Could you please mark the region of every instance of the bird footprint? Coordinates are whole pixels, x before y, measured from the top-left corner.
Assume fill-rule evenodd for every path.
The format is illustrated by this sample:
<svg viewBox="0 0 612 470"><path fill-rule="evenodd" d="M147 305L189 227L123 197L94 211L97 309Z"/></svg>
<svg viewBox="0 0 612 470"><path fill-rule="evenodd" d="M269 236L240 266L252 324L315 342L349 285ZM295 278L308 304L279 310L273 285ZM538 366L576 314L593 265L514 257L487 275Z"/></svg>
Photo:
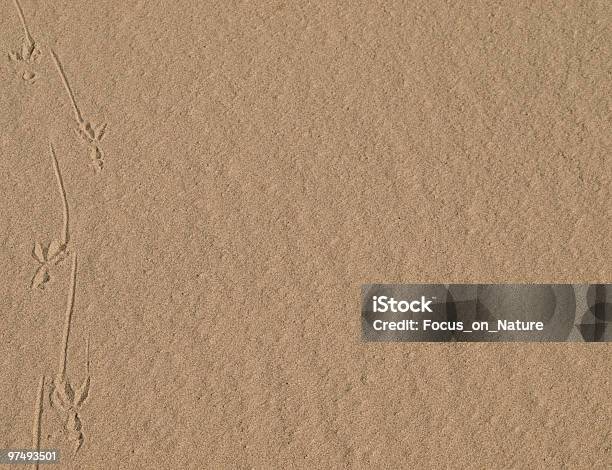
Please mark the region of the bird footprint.
<svg viewBox="0 0 612 470"><path fill-rule="evenodd" d="M89 395L90 379L89 374L76 391L65 378L61 376L56 377L52 385L52 389L49 397L51 405L57 410L64 420L64 425L65 429L68 433L69 440L73 443L74 449L74 454L76 454L82 445L84 438L82 431L82 423L79 416L80 410Z"/></svg>
<svg viewBox="0 0 612 470"><path fill-rule="evenodd" d="M12 61L17 62L22 62L31 65L38 62L41 56L41 50L37 44L33 42L31 43L24 41L22 44L21 50L18 50L9 52L9 57Z"/></svg>
<svg viewBox="0 0 612 470"><path fill-rule="evenodd" d="M103 162L104 154L100 145L105 133L107 125L106 123L102 124L96 128L94 124L87 120L81 119L79 122L79 127L75 131L77 135L87 142L89 146L90 158L95 165L97 170L101 170L103 166Z"/></svg>
<svg viewBox="0 0 612 470"><path fill-rule="evenodd" d="M35 243L32 253L32 256L38 261L39 266L35 273L31 283L31 288L36 287L44 289L45 285L50 279L49 273L52 267L60 263L67 256L67 247L55 238L46 248L38 242Z"/></svg>
<svg viewBox="0 0 612 470"><path fill-rule="evenodd" d="M38 78L38 76L36 72L32 70L33 66L38 63L41 55L41 51L37 44L24 41L20 50L12 51L8 54L11 61L25 65L25 69L20 77L29 84L35 83Z"/></svg>

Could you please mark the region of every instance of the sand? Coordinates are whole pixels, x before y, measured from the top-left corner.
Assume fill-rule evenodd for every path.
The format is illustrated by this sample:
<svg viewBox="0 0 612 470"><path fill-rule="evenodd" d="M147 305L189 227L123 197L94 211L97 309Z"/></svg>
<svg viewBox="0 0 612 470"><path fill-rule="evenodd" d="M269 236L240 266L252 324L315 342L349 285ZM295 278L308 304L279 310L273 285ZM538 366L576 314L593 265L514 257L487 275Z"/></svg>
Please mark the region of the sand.
<svg viewBox="0 0 612 470"><path fill-rule="evenodd" d="M343 468L610 468L612 464L610 344L577 344L372 344L361 340L360 310L362 283L611 283L611 2L526 2L346 2L60 1L20 0L26 31L14 1L6 0L0 16L0 159L1 215L0 448L58 448L62 469Z"/></svg>

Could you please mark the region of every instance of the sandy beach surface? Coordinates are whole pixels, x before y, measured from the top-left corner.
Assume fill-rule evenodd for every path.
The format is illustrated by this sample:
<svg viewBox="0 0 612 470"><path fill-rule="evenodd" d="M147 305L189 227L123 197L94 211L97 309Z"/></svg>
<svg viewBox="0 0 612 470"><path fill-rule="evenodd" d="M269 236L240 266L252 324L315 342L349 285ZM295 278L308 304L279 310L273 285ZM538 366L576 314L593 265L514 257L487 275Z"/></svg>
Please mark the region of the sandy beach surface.
<svg viewBox="0 0 612 470"><path fill-rule="evenodd" d="M0 263L0 448L60 449L60 469L215 469L334 468L603 469L612 467L610 344L365 343L361 339L360 288L367 283L612 283L611 135L612 5L609 1L528 2L358 1L77 1L6 0L0 3Z"/></svg>

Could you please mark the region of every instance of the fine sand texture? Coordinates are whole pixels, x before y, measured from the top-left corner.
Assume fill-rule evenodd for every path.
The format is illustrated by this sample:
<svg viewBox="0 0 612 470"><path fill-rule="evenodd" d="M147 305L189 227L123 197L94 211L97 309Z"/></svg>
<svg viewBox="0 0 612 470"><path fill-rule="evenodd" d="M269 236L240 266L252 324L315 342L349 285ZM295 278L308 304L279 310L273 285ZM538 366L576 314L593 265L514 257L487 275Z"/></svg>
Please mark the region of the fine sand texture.
<svg viewBox="0 0 612 470"><path fill-rule="evenodd" d="M612 283L612 3L608 1L225 1L3 0L0 4L0 228L0 448L60 449L60 469L397 469L612 469L612 350L609 344L364 343L360 335L361 284L378 283Z"/></svg>

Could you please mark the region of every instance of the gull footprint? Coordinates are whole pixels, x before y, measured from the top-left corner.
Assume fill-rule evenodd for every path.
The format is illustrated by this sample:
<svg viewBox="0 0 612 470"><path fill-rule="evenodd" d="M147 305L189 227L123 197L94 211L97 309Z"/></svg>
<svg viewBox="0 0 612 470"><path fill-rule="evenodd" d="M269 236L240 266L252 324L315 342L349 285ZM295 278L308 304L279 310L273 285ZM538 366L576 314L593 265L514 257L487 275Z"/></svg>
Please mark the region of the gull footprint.
<svg viewBox="0 0 612 470"><path fill-rule="evenodd" d="M34 64L38 62L41 54L40 49L35 43L31 45L24 41L21 51L13 51L8 54L11 61L24 64L26 66L21 76L22 80L29 84L33 84L38 80L38 74L31 69Z"/></svg>
<svg viewBox="0 0 612 470"><path fill-rule="evenodd" d="M68 81L65 71L57 53L52 49L50 49L51 56L64 86L65 90L69 97L78 126L75 130L76 134L88 144L90 157L94 164L96 172L102 171L103 163L104 153L100 145L105 133L107 125L105 123L99 126L95 126L92 122L84 119L75 97L74 92Z"/></svg>
<svg viewBox="0 0 612 470"><path fill-rule="evenodd" d="M18 62L22 62L29 65L33 65L34 63L38 63L41 55L41 51L39 47L36 43L31 43L31 44L26 41L25 40L22 44L21 50L18 50L9 52L9 57L11 61Z"/></svg>
<svg viewBox="0 0 612 470"><path fill-rule="evenodd" d="M23 10L18 0L15 0L14 3L19 15L24 32L24 38L20 50L16 50L9 52L9 59L14 62L21 63L27 66L26 70L22 73L22 79L32 85L38 78L37 74L28 68L39 62L41 55L41 50L37 43L33 39L28 27Z"/></svg>
<svg viewBox="0 0 612 470"><path fill-rule="evenodd" d="M89 394L90 380L89 374L79 388L75 391L68 381L61 376L56 377L49 397L51 404L58 412L64 421L64 427L68 434L68 439L73 443L74 449L73 451L75 455L83 444L84 439L84 435L82 431L82 423L79 416L80 411Z"/></svg>
<svg viewBox="0 0 612 470"><path fill-rule="evenodd" d="M88 143L89 147L90 158L95 165L98 171L103 168L103 162L104 154L100 145L106 130L107 124L105 123L96 128L95 125L90 122L80 118L79 123L79 127L75 129L75 133L86 142Z"/></svg>
<svg viewBox="0 0 612 470"><path fill-rule="evenodd" d="M58 413L64 422L64 428L68 434L68 440L72 442L74 447L74 455L78 452L84 441L84 435L82 431L82 424L79 414L81 409L88 397L91 382L90 377L89 340L87 340L86 347L86 370L87 376L78 389L75 390L66 377L64 372L60 373L53 382L49 399L52 406Z"/></svg>
<svg viewBox="0 0 612 470"><path fill-rule="evenodd" d="M31 255L39 262L39 266L34 275L31 282L31 288L37 287L43 289L44 289L45 285L50 279L49 273L52 267L60 263L67 256L67 246L62 244L59 240L56 239L51 241L47 247L43 247L38 241L35 244Z"/></svg>
<svg viewBox="0 0 612 470"><path fill-rule="evenodd" d="M84 435L82 431L82 425L79 415L81 409L89 395L90 383L90 358L89 337L86 341L86 377L78 389L74 388L67 378L66 370L68 353L68 348L75 297L77 270L77 255L72 253L71 280L65 315L62 347L60 351L59 371L52 383L49 398L50 403L64 421L64 428L68 434L68 438L74 445L74 455L78 452L84 441Z"/></svg>
<svg viewBox="0 0 612 470"><path fill-rule="evenodd" d="M64 184L56 154L53 145L49 144L56 181L62 202L63 216L63 223L61 240L54 239L45 247L36 241L31 255L39 262L39 267L35 273L31 283L31 287L37 287L44 289L45 285L50 279L49 271L54 266L58 264L65 258L68 253L69 229L69 209Z"/></svg>

